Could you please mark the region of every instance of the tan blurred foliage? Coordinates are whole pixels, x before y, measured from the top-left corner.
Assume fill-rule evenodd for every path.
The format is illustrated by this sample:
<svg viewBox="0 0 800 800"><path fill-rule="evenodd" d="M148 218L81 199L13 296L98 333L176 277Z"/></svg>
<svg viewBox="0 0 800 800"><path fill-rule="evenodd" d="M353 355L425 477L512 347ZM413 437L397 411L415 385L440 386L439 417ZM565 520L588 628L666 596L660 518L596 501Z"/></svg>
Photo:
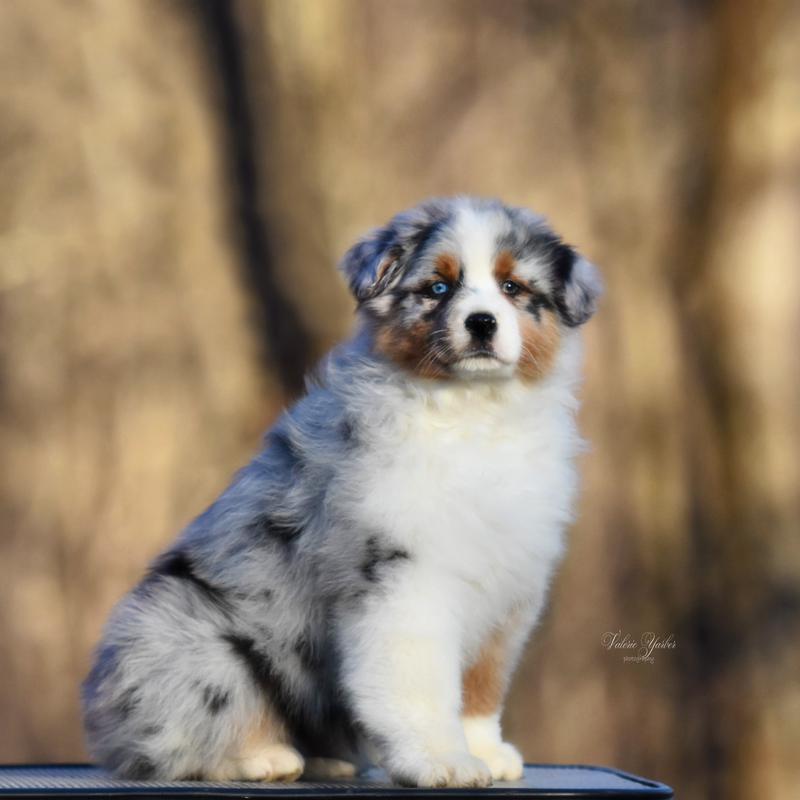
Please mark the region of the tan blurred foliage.
<svg viewBox="0 0 800 800"><path fill-rule="evenodd" d="M261 430L299 388L302 371L348 330L352 305L332 266L354 235L425 196L471 191L534 207L603 268L608 288L601 312L589 327L583 429L590 440L580 517L547 616L517 677L507 713L508 731L530 760L609 763L667 781L685 798L791 798L800 777L800 537L800 377L796 350L800 323L800 9L792 0L725 2L382 0L115 0L4 0L0 16L0 760L82 759L76 691L106 613L159 549L216 494L258 444ZM673 633L677 649L656 654L655 664L630 664L600 645L604 631Z"/></svg>

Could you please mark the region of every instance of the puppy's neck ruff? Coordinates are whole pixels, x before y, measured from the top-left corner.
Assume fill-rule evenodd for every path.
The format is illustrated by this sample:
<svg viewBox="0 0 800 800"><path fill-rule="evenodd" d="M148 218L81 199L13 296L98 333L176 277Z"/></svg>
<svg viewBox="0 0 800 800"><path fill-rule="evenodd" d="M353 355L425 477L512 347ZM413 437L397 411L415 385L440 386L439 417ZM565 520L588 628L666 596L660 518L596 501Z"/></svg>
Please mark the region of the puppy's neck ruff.
<svg viewBox="0 0 800 800"><path fill-rule="evenodd" d="M372 418L401 413L440 415L442 426L465 429L472 422L496 422L500 424L520 424L522 420L536 415L538 409L551 409L559 407L573 412L577 407L575 393L580 381L582 358L582 342L577 332L569 331L563 338L562 345L552 369L547 375L537 380L529 380L516 375L496 376L477 373L473 376L458 376L445 380L422 377L397 365L374 351L370 326L361 325L353 338L334 352L322 370L322 382L356 411Z"/></svg>

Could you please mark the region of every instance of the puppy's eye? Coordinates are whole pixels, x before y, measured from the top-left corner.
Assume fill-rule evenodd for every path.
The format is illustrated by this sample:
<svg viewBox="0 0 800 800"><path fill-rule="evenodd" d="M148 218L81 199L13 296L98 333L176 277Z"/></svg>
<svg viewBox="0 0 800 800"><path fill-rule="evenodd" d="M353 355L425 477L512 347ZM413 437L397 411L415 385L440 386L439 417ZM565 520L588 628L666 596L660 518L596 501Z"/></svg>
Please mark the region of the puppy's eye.
<svg viewBox="0 0 800 800"><path fill-rule="evenodd" d="M507 295L513 297L517 296L521 292L523 287L519 284L514 281L510 280L505 280L501 286L502 291Z"/></svg>
<svg viewBox="0 0 800 800"><path fill-rule="evenodd" d="M451 286L447 283L443 281L437 281L426 288L423 293L427 296L432 298L441 299L451 292Z"/></svg>

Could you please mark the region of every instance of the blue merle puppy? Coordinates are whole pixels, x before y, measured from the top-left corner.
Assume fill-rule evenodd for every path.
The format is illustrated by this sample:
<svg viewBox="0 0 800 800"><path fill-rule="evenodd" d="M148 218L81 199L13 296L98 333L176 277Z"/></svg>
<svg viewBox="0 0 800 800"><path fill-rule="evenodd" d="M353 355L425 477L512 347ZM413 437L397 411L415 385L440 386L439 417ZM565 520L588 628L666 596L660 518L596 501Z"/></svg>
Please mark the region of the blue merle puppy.
<svg viewBox="0 0 800 800"><path fill-rule="evenodd" d="M289 781L300 777L344 777L371 763L381 764L398 783L419 786L481 786L522 775L522 758L501 736L500 718L504 696L520 652L541 611L572 512L577 483L572 461L581 444L574 420L581 359L580 327L592 315L600 285L595 269L557 236L538 215L494 201L463 197L422 203L355 244L341 264L358 304L357 332L326 359L306 395L277 420L259 453L212 506L188 527L111 614L82 693L87 739L95 761L128 778Z"/></svg>

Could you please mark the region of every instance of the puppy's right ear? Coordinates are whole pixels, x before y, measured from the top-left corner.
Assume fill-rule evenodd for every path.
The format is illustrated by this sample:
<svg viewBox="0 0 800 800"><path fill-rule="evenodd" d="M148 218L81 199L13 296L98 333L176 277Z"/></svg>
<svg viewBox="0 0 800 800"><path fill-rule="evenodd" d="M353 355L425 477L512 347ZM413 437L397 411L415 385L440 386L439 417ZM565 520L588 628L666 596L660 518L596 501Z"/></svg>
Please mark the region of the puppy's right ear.
<svg viewBox="0 0 800 800"><path fill-rule="evenodd" d="M388 226L370 232L347 251L339 266L346 278L350 289L360 304L377 296L389 285L399 270L400 260L403 251L396 238L395 231Z"/></svg>
<svg viewBox="0 0 800 800"><path fill-rule="evenodd" d="M347 280L351 289L360 305L378 297L401 277L404 268L419 250L427 243L448 217L453 201L432 199L397 215L385 226L372 231L353 246L345 255L339 265ZM371 308L375 311L380 304L372 303Z"/></svg>

